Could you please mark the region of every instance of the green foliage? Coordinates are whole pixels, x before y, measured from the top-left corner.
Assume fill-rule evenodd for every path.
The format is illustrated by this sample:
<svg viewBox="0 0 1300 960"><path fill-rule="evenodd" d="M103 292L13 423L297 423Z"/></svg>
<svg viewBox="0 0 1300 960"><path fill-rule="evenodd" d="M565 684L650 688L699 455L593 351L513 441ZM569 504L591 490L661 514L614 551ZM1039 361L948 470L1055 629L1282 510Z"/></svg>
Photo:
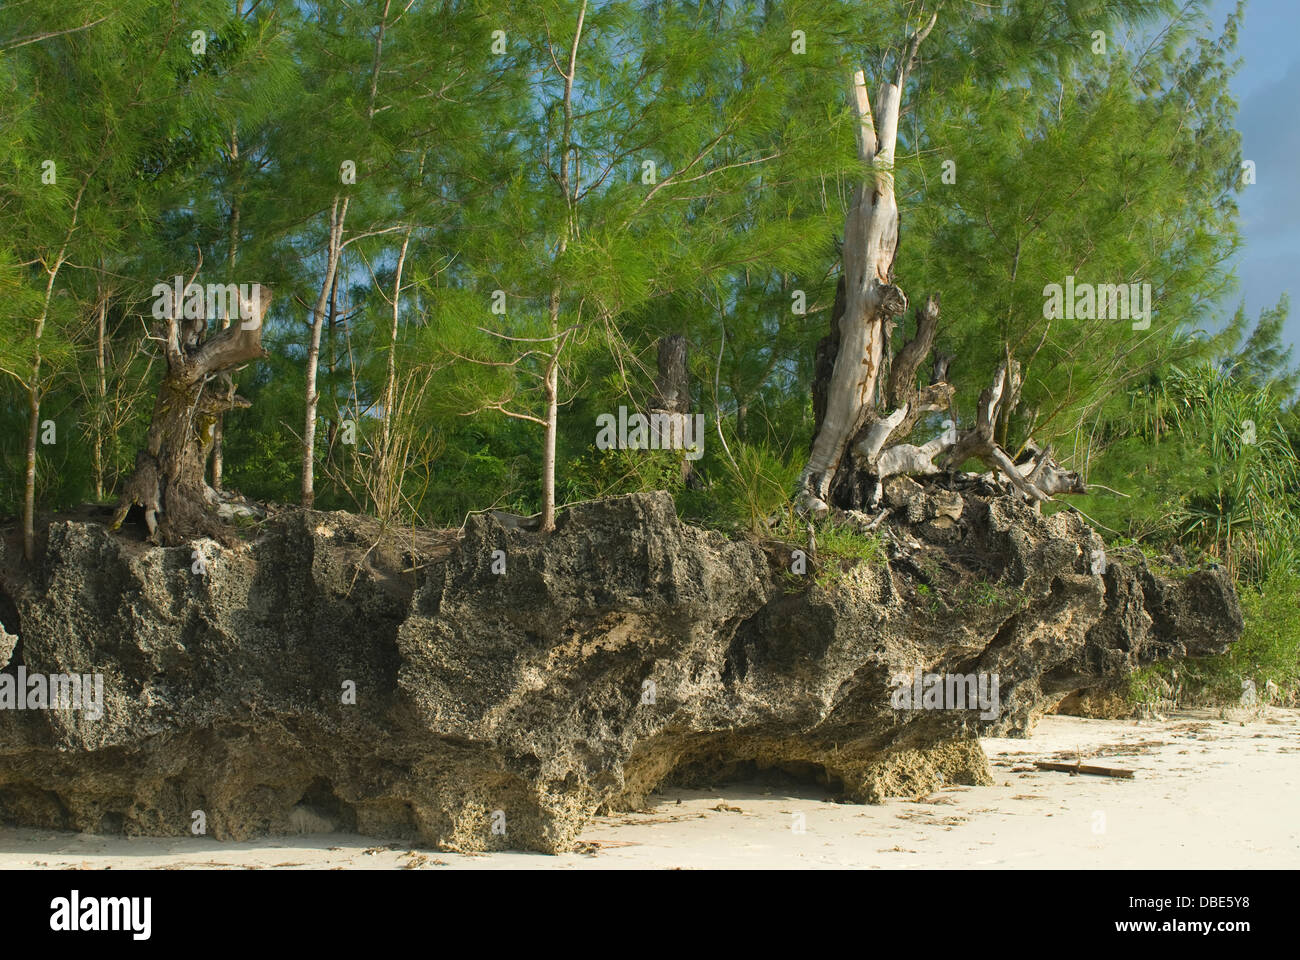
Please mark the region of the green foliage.
<svg viewBox="0 0 1300 960"><path fill-rule="evenodd" d="M885 542L881 535L859 533L846 526L833 523L823 523L816 528L818 557L865 562L875 566L883 565L886 561Z"/></svg>
<svg viewBox="0 0 1300 960"><path fill-rule="evenodd" d="M1279 701L1294 704L1300 701L1300 577L1292 572L1280 571L1273 574L1259 590L1247 589L1241 595L1246 626L1242 639L1225 658L1240 676L1254 679L1258 696L1265 697L1270 681L1277 686Z"/></svg>
<svg viewBox="0 0 1300 960"><path fill-rule="evenodd" d="M1260 583L1278 569L1300 571L1300 547L1295 498L1300 492L1300 466L1280 419L1280 407L1272 388L1234 379L1229 372L1202 367L1189 375L1177 372L1175 388L1182 399L1174 414L1181 433L1199 440L1195 453L1202 472L1202 481L1192 488L1174 519L1183 537L1223 560L1232 572L1240 569L1246 578Z"/></svg>
<svg viewBox="0 0 1300 960"><path fill-rule="evenodd" d="M884 538L878 534L861 534L843 525L832 523L818 524L815 533L817 544L816 562L817 566L816 583L822 587L827 587L835 582L848 571L863 563L872 566L882 566L888 562Z"/></svg>
<svg viewBox="0 0 1300 960"><path fill-rule="evenodd" d="M534 511L539 497L539 427L501 414L544 415L538 385L550 355L545 345L500 337L549 338L551 293L568 338L560 355L559 477L562 500L653 488L674 489L683 511L755 531L783 513L812 430L808 393L815 344L827 328L844 217L857 171L852 117L844 97L846 64L884 61L916 16L907 6L850 2L588 3L574 63L572 128L565 134L563 72L582 2L449 4L419 0L385 19L380 4L199 1L186 15L209 26L203 53L156 3L75 0L52 21L24 3L0 11L0 39L108 19L92 28L17 47L0 60L0 134L7 146L0 248L0 366L25 382L44 291L41 274L18 264L52 260L67 231L79 182L89 186L68 253L83 268L57 276L42 346L42 386L90 435L107 495L120 483L149 414L148 395L100 396L88 323L98 300L110 300L108 380L141 382L141 322L153 283L204 263L202 280L260 280L276 293L264 337L270 356L238 378L254 409L230 415L225 434L227 484L264 499L295 500L305 323L321 284L324 223L334 199L347 197L346 246L320 356L319 502L363 508L390 349L423 387L412 425L441 451L412 467L431 482L422 517L444 523L494 503ZM1123 458L1123 437L1096 458L1083 425L1116 418L1126 384L1140 384L1205 346L1180 332L1206 325L1235 236L1233 103L1223 94L1237 25L1209 35L1194 4L1045 0L1030 10L945 9L909 86L897 170L903 215L900 279L914 299L931 289L945 296L941 348L955 352L960 409L969 411L994 362L1008 350L1026 366L1024 415L1001 427L1012 444L1031 434L1083 459ZM644 411L652 393L655 343L668 331L688 336L694 409L719 411L733 455L712 444L684 490L669 456L593 455L591 415L622 405ZM1152 281L1160 308L1150 332L1042 320L1042 286L1070 275ZM1241 360L1250 377L1285 360L1277 311L1262 319ZM343 461L330 433L346 418L358 423L364 457ZM397 246L411 232L394 347L389 344ZM1101 58L1090 53L1091 30L1135 38ZM576 191L571 204L557 188L566 134ZM488 22L510 23L505 53L490 55ZM48 152L59 160L58 184L40 184L40 163ZM491 313L493 291L505 293L506 313ZM356 184L341 180L343 162L356 164Z"/></svg>
<svg viewBox="0 0 1300 960"><path fill-rule="evenodd" d="M734 441L730 446L736 464L724 455L718 465L722 479L715 494L718 514L747 530L757 532L765 530L767 521L774 517L789 518L792 513L791 495L802 464L794 457L784 457L765 445Z"/></svg>
<svg viewBox="0 0 1300 960"><path fill-rule="evenodd" d="M1282 400L1293 400L1300 385L1300 366L1292 366L1293 348L1282 341L1283 332L1289 313L1289 296L1284 293L1275 307L1264 309L1254 328L1233 356L1232 360L1240 375L1258 387L1271 386ZM1244 306L1238 310L1229 329L1234 331L1244 327Z"/></svg>
<svg viewBox="0 0 1300 960"><path fill-rule="evenodd" d="M1024 381L1020 410L998 433L1012 448L1026 437L1055 442L1059 453L1080 463L1089 456L1088 427L1130 383L1202 349L1199 341L1178 334L1210 325L1217 291L1227 282L1226 261L1236 243L1234 188L1240 148L1230 120L1235 106L1222 94L1234 65L1227 60L1236 21L1221 41L1208 42L1189 33L1195 18L1182 14L1141 53L1112 48L1107 57L1092 56L1089 44L1058 48L1063 59L1051 74L1031 65L1021 84L987 83L983 59L958 58L927 75L917 98L917 143L899 178L908 195L899 258L914 289L942 291L944 315L963 318L945 327L940 344L959 358L953 370L962 409L970 409L998 362L1007 354L1022 362ZM1150 282L1155 313L1149 330L1136 332L1126 318L1048 319L1043 308L1046 284L1064 285L1071 275L1082 283ZM1025 33L1047 32L1049 48L1061 35L1049 17L1023 23ZM942 163L951 161L956 182L944 183ZM1026 51L1009 47L1013 64L1025 64ZM1202 130L1221 131L1210 144Z"/></svg>
<svg viewBox="0 0 1300 960"><path fill-rule="evenodd" d="M1240 592L1246 627L1240 640L1225 655L1179 663L1158 663L1143 669L1131 678L1130 695L1137 703L1220 704L1250 706L1256 704L1294 705L1300 701L1300 577L1288 572L1278 572L1257 588L1249 586Z"/></svg>
<svg viewBox="0 0 1300 960"><path fill-rule="evenodd" d="M1128 493L1132 500L1117 502L1102 492L1081 501L1079 508L1125 535L1167 547L1177 543L1197 554L1218 560L1246 582L1261 583L1278 570L1300 571L1300 528L1297 523L1300 489L1300 470L1287 428L1291 420L1275 384L1258 385L1237 367L1206 363L1186 370L1176 367L1130 394L1130 410L1107 425L1100 438L1107 448L1088 479Z"/></svg>
<svg viewBox="0 0 1300 960"><path fill-rule="evenodd" d="M337 285L329 294L318 368L317 503L405 521L457 525L474 509L534 513L540 505L545 375L554 364L559 384L556 454L560 503L646 490L670 490L683 517L760 537L808 543L790 498L811 441L813 358L832 311L846 211L860 174L845 87L849 67L865 65L872 85L918 17L917 5L831 0L642 3L569 0L400 3L193 0L179 29L172 7L145 0L74 0L0 6L0 513L21 509L31 400L58 426L58 444L36 446L36 501L47 510L118 492L144 439L161 364L150 333L153 285L202 266L198 282L266 282L275 295L262 337L268 354L236 377L251 406L225 417L224 485L265 501L298 499L308 318L322 289L328 216L335 201L349 204ZM1295 643L1285 617L1300 569L1299 373L1283 337L1287 299L1257 318L1219 316L1236 247L1240 145L1230 93L1240 10L1216 31L1198 2L1038 0L1032 3L945 5L907 86L895 171L902 220L897 279L914 302L942 294L939 349L954 355L955 409L968 418L996 363L1009 356L1023 365L1023 399L997 435L1012 451L1032 437L1084 474L1096 492L1074 502L1114 537L1109 549L1223 562L1246 591L1248 637L1219 669L1293 684ZM657 342L668 333L688 339L692 413L707 413L704 451L685 482L681 451L595 450L595 416L653 404ZM1155 310L1146 330L1124 319L1048 318L1043 290L1070 277L1092 284L1150 282ZM829 527L816 531L822 576L884 558L880 540ZM584 10L567 113L566 64ZM1002 603L995 586L972 587L974 603ZM206 49L193 50L189 24L206 29ZM1092 53L1093 30L1110 38L1106 56ZM497 24L507 30L505 52L490 49ZM386 411L391 359L396 409Z"/></svg>
<svg viewBox="0 0 1300 960"><path fill-rule="evenodd" d="M676 492L683 488L682 471L683 454L679 451L665 450L599 450L592 446L585 455L570 460L564 472L565 501L572 502L642 492L663 490Z"/></svg>

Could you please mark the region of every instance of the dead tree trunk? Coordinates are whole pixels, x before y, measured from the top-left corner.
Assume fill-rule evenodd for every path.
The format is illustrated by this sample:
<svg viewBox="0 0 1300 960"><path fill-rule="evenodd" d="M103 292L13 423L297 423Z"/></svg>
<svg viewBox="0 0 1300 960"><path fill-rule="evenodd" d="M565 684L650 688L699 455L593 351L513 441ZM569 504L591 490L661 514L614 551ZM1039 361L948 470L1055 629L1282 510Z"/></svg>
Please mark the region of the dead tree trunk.
<svg viewBox="0 0 1300 960"><path fill-rule="evenodd" d="M92 426L92 466L96 500L103 501L105 494L105 459L107 404L106 352L107 348L107 316L110 293L105 288L103 278L103 264L101 259L95 308L96 324L96 350L95 405Z"/></svg>
<svg viewBox="0 0 1300 960"><path fill-rule="evenodd" d="M846 223L843 246L844 306L839 322L839 341L830 381L826 389L824 412L801 480L806 506L817 515L829 509L831 487L849 441L862 426L874 403L889 324L907 308L907 298L893 282L893 266L898 240L898 210L894 194L893 163L902 90L911 56L934 24L933 18L928 26L912 37L895 83L883 83L878 101L879 124L873 117L864 74L860 70L854 73L852 88L859 125L859 159L873 168L867 179L856 188Z"/></svg>
<svg viewBox="0 0 1300 960"><path fill-rule="evenodd" d="M249 406L249 401L235 395L230 378L223 376L238 367L265 355L261 342L262 323L271 297L269 289L253 284L249 299L240 303L240 315L255 318L232 324L205 340L206 319L180 320L180 303L175 304L158 338L163 341L167 370L159 389L145 448L137 453L134 473L125 486L111 526L119 528L132 505L143 506L150 539L164 545L177 545L198 536L227 539L213 509L218 496L204 481L204 469L217 418L227 410Z"/></svg>
<svg viewBox="0 0 1300 960"><path fill-rule="evenodd" d="M656 387L649 410L651 429L658 435L652 437L652 446L659 449L673 449L676 441L684 442L689 427L690 387L688 363L688 344L685 336L677 334L662 337L658 344ZM691 482L692 462L684 457L681 464L681 478L684 484Z"/></svg>
<svg viewBox="0 0 1300 960"><path fill-rule="evenodd" d="M813 390L815 433L807 464L801 476L799 495L804 510L818 517L833 508L852 509L876 505L884 479L898 474L928 475L957 470L968 458L977 458L1010 480L1014 488L1034 503L1051 498L1052 493L1086 493L1077 475L1058 467L1047 449L1018 466L996 442L994 430L1008 419L1020 397L1019 365L1010 360L999 367L992 386L981 395L975 425L961 434L950 421L941 434L917 446L906 441L925 415L951 409L953 389L946 379L951 356L935 354L928 386L918 386L918 373L933 349L939 328L939 296L932 293L916 311L914 335L894 354L891 348L895 319L906 312L907 298L894 281L894 265L899 236L899 215L895 198L893 165L902 93L921 44L936 23L937 15L909 38L891 80L883 83L877 98L878 114L873 114L862 70L853 75L852 96L859 123L859 158L871 167L865 181L856 188L845 226L840 279L828 334L817 346Z"/></svg>
<svg viewBox="0 0 1300 960"><path fill-rule="evenodd" d="M239 244L241 211L240 180L238 173L234 173L231 192L231 209L227 267L230 280L234 281ZM224 417L218 416L214 425L212 449L211 485L219 493L222 489L224 457L223 446ZM231 166L237 170L240 162L238 133L237 126L231 126L231 144L229 158ZM230 326L231 318L227 315L222 321L222 328ZM235 389L232 381L229 389Z"/></svg>

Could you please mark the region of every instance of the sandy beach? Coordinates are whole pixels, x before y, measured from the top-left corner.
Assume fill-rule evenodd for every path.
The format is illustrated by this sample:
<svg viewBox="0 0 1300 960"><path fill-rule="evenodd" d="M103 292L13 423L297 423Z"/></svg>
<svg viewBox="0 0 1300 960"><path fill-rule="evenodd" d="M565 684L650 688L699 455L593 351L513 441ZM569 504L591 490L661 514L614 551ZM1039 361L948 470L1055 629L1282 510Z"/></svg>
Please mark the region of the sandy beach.
<svg viewBox="0 0 1300 960"><path fill-rule="evenodd" d="M983 742L997 783L988 787L949 786L919 800L893 800L874 807L836 802L818 787L728 784L709 790L666 790L644 811L597 819L583 832L583 852L554 856L524 853L454 854L346 834L276 837L241 843L224 843L206 838L119 838L43 830L0 828L0 869L562 869L859 868L863 869L974 868L1300 868L1300 710L1269 708L1262 711L1189 711L1155 719L1113 721L1048 715L1028 739L987 739ZM1077 761L1134 770L1132 780L1037 770L1033 761Z"/></svg>

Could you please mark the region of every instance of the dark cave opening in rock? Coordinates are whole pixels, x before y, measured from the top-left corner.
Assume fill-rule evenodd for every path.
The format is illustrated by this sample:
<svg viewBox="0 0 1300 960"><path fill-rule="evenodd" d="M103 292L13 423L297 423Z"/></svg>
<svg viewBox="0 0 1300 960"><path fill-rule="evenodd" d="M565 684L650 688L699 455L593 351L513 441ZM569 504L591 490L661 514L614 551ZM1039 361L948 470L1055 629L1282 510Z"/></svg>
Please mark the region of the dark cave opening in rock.
<svg viewBox="0 0 1300 960"><path fill-rule="evenodd" d="M147 538L149 531L146 519L146 509L138 504L132 504L129 508L121 528L123 530L129 530L135 533L141 539Z"/></svg>
<svg viewBox="0 0 1300 960"><path fill-rule="evenodd" d="M337 796L330 781L318 776L309 786L290 813L289 820L291 828L300 833L355 832L358 823L355 809Z"/></svg>
<svg viewBox="0 0 1300 960"><path fill-rule="evenodd" d="M10 639L0 637L0 672L12 673L17 667L24 664L20 618L16 604L8 594L0 589L0 626ZM12 640L12 648L7 644Z"/></svg>
<svg viewBox="0 0 1300 960"><path fill-rule="evenodd" d="M815 787L826 791L829 795L837 797L846 793L845 784L839 776L828 771L824 765L805 761L790 761L773 764L768 763L760 764L755 758L730 760L715 756L706 758L694 758L681 762L656 786L656 793L674 787L701 789L747 784L786 789L796 792Z"/></svg>
<svg viewBox="0 0 1300 960"><path fill-rule="evenodd" d="M0 790L0 824L9 827L23 825L34 825L44 829L67 830L73 827L72 816L62 797L55 791L35 786L9 784Z"/></svg>

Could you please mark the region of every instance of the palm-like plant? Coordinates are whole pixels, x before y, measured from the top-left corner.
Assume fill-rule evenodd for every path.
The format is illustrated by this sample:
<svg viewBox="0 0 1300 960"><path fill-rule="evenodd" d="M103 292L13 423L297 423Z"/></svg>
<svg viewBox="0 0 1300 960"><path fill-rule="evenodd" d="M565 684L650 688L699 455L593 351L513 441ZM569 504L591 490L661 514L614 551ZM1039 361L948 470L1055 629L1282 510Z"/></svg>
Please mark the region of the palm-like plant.
<svg viewBox="0 0 1300 960"><path fill-rule="evenodd" d="M1282 399L1270 383L1261 386L1235 375L1235 368L1207 364L1187 370L1173 369L1167 393L1176 399L1171 408L1177 431L1202 460L1199 483L1187 492L1175 521L1180 534L1223 562L1232 574L1259 581L1281 566L1294 569L1300 556L1296 546L1300 527L1296 517L1297 496L1300 491L1300 466L1282 422Z"/></svg>

